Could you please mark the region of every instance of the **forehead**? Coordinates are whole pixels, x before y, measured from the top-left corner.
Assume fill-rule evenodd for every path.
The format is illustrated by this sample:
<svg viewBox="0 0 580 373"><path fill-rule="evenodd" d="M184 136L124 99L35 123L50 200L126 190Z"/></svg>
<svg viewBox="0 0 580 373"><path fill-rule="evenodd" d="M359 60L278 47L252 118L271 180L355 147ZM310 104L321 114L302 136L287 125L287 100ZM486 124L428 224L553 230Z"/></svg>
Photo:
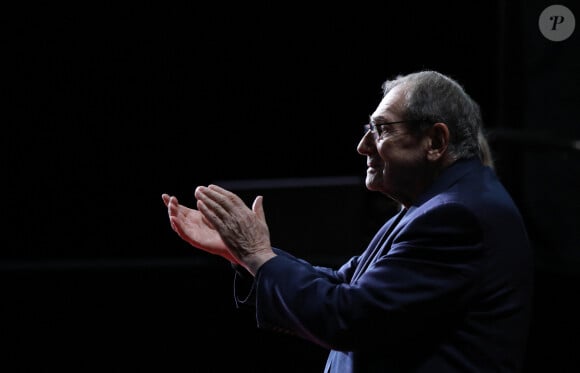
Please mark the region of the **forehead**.
<svg viewBox="0 0 580 373"><path fill-rule="evenodd" d="M404 90L402 85L398 85L392 89L384 96L371 116L371 120L376 121L394 121L402 119L402 112L404 96Z"/></svg>

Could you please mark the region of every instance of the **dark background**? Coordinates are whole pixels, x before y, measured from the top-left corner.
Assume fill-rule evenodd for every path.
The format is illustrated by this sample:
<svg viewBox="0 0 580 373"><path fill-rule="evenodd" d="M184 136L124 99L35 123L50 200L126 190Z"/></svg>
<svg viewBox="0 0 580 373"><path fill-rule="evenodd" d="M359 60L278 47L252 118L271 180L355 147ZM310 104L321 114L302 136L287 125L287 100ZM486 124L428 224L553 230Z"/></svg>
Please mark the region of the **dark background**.
<svg viewBox="0 0 580 373"><path fill-rule="evenodd" d="M526 371L578 371L580 361L575 346L580 328L575 297L580 289L579 203L579 150L572 143L579 140L580 45L577 30L567 41L550 42L538 30L538 17L549 1L497 1L472 3L460 1L446 3L386 2L373 6L350 3L322 6L223 4L142 5L45 3L5 8L2 13L4 116L2 143L3 224L0 270L2 281L1 322L5 361L16 362L11 371L222 371L271 372L264 359L281 362L276 371L321 372L327 352L303 341L256 330L254 315L235 309L232 297L232 272L227 263L187 246L170 228L160 193L176 194L183 203L194 206L193 189L214 181L238 191L249 204L257 193L263 194L274 244L321 264L335 265L364 248L370 235L392 212L392 204L364 189L365 159L355 151L365 122L381 98L380 84L387 78L425 68L436 69L457 79L482 107L499 175L525 215L536 254L537 270L535 308ZM580 10L572 1L561 1L577 16Z"/></svg>

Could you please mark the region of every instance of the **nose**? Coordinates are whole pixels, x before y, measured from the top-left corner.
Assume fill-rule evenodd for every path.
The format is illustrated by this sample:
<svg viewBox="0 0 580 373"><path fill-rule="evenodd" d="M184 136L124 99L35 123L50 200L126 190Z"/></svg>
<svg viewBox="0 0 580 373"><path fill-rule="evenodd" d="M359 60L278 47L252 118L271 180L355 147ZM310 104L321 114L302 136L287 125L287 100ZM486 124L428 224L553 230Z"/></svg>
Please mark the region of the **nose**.
<svg viewBox="0 0 580 373"><path fill-rule="evenodd" d="M357 146L357 152L362 155L366 155L370 154L375 147L375 142L372 134L371 131L367 131L363 136L359 142Z"/></svg>

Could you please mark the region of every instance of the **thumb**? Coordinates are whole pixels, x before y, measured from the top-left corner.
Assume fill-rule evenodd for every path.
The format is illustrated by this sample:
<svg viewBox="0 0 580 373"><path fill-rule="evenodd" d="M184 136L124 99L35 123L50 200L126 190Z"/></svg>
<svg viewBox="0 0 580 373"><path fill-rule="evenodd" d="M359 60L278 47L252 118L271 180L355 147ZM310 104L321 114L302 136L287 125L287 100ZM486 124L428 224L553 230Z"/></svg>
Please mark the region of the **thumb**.
<svg viewBox="0 0 580 373"><path fill-rule="evenodd" d="M254 201L252 207L252 209L258 216L262 221L265 221L265 215L263 207L263 196L257 196Z"/></svg>

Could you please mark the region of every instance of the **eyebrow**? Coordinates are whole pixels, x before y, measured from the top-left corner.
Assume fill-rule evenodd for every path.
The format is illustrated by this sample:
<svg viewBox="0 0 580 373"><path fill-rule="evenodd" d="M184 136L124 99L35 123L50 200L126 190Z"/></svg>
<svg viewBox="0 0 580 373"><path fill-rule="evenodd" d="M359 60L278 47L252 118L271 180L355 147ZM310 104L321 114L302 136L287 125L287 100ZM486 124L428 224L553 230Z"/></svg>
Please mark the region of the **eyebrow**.
<svg viewBox="0 0 580 373"><path fill-rule="evenodd" d="M373 118L369 116L369 122L375 125L389 125L391 121L392 122L397 122L388 120L384 116L378 117L375 118L375 120L371 119Z"/></svg>
<svg viewBox="0 0 580 373"><path fill-rule="evenodd" d="M374 120L377 119L378 119L379 122L384 121L385 121L383 117L377 117L374 119L373 118L370 114L369 117L369 123L375 124L375 125L377 124L377 120Z"/></svg>
<svg viewBox="0 0 580 373"><path fill-rule="evenodd" d="M387 116L384 115L376 116L373 121L373 119L372 115L369 115L369 121L374 124L380 124L386 122L392 122L399 121L392 118L389 119Z"/></svg>

